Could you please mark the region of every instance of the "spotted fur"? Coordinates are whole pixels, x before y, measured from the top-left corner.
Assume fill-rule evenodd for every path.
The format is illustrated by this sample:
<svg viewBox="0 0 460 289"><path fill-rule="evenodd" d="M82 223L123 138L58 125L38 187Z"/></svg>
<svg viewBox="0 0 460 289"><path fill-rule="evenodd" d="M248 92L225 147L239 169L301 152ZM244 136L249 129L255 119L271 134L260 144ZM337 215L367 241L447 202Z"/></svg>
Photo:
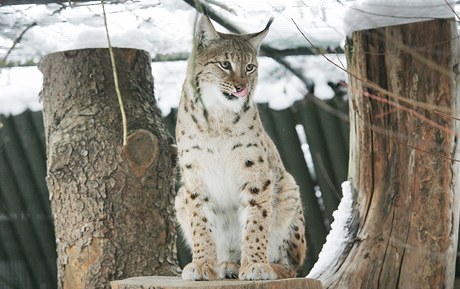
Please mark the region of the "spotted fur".
<svg viewBox="0 0 460 289"><path fill-rule="evenodd" d="M238 277L245 280L271 279L293 277L297 269L303 263L306 249L304 230L305 225L298 187L293 178L285 169L275 146L264 130L257 109L252 99L257 81L257 56L261 42L268 32L271 20L261 32L244 35L231 35L217 32L207 16L203 16L198 24L196 40L192 55L189 60L187 74L184 84L179 108L176 132L182 185L179 190L175 205L178 221L193 255L193 261L183 269L182 278L189 280L209 280Z"/></svg>

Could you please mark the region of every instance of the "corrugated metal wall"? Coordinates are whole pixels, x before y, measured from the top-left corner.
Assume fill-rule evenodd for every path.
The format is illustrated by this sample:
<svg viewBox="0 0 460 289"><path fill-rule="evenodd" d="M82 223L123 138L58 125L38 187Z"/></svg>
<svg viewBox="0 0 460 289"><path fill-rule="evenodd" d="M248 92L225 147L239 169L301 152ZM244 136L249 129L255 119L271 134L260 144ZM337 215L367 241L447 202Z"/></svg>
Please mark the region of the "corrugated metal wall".
<svg viewBox="0 0 460 289"><path fill-rule="evenodd" d="M45 181L46 171L46 159L43 124L41 112L27 112L14 117L0 117L3 127L0 131L0 288L56 288L56 259L55 240L47 189Z"/></svg>

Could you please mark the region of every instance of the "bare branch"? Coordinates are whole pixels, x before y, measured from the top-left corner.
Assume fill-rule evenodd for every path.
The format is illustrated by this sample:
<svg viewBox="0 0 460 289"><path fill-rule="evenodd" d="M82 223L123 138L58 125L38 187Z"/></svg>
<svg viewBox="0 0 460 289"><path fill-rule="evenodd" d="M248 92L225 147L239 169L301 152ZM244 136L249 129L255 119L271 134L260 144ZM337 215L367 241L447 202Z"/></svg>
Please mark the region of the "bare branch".
<svg viewBox="0 0 460 289"><path fill-rule="evenodd" d="M16 46L22 39L24 35L28 30L37 25L37 24L38 23L34 22L30 24L21 32L21 33L16 39L13 44L8 51L2 60L2 63L6 63L7 59L10 54L14 49Z"/></svg>
<svg viewBox="0 0 460 289"><path fill-rule="evenodd" d="M189 53L187 52L177 52L179 53L163 54L156 54L152 59L153 62L157 62L174 61L183 61L188 59L189 55Z"/></svg>

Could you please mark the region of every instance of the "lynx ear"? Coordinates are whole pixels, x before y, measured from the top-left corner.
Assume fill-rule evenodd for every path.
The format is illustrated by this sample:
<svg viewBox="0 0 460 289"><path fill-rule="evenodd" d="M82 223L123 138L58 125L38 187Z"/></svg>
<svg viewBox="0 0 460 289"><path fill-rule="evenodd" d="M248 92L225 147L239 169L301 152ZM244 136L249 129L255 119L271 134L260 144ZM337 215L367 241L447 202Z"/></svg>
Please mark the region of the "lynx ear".
<svg viewBox="0 0 460 289"><path fill-rule="evenodd" d="M207 15L203 15L199 21L197 26L196 33L196 37L198 38L198 42L199 46L203 46L204 47L208 45L211 41L219 39L220 37L218 33L213 26L211 22L211 21Z"/></svg>
<svg viewBox="0 0 460 289"><path fill-rule="evenodd" d="M273 17L271 17L268 22L265 28L261 31L257 33L251 34L248 35L248 40L252 46L258 50L259 50L260 47L263 40L266 36L273 21Z"/></svg>

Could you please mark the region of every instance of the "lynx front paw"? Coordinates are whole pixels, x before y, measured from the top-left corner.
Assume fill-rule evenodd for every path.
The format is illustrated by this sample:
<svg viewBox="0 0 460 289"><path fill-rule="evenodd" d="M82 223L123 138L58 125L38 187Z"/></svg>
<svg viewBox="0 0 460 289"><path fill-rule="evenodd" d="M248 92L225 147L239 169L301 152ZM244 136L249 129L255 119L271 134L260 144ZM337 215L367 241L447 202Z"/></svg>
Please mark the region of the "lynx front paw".
<svg viewBox="0 0 460 289"><path fill-rule="evenodd" d="M239 279L242 280L273 280L277 278L277 275L273 269L269 264L261 263L252 263L240 269L239 275Z"/></svg>
<svg viewBox="0 0 460 289"><path fill-rule="evenodd" d="M205 264L189 263L189 264L185 266L182 272L182 278L185 280L194 280L192 281L200 280L204 280L208 281L212 280L216 280L217 275L214 269L207 264Z"/></svg>
<svg viewBox="0 0 460 289"><path fill-rule="evenodd" d="M223 262L217 265L217 271L219 279L223 279L228 278L234 279L238 278L239 267L238 264L237 264L233 262Z"/></svg>

